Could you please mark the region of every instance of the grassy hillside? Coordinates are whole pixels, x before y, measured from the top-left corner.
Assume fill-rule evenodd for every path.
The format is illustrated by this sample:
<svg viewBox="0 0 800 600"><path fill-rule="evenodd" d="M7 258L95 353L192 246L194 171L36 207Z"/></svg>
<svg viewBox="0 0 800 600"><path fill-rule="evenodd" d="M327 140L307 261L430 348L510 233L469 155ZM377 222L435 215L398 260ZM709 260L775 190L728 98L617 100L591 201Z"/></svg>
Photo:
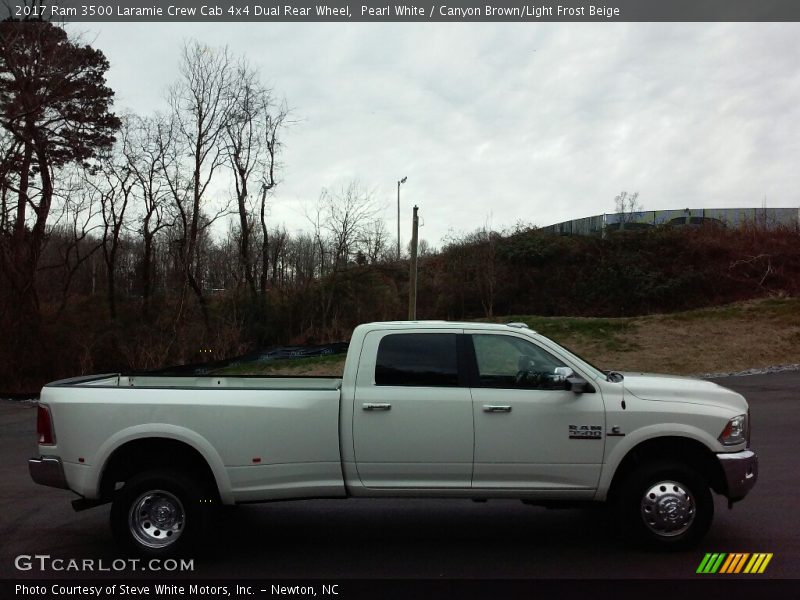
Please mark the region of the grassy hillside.
<svg viewBox="0 0 800 600"><path fill-rule="evenodd" d="M721 307L666 314L627 318L586 318L515 315L491 320L495 322L523 321L539 332L563 344L602 368L630 371L647 371L690 375L694 374L728 372L781 364L800 363L800 298L771 298L742 302ZM219 372L228 374L307 375L341 376L344 363L344 355L228 367Z"/></svg>

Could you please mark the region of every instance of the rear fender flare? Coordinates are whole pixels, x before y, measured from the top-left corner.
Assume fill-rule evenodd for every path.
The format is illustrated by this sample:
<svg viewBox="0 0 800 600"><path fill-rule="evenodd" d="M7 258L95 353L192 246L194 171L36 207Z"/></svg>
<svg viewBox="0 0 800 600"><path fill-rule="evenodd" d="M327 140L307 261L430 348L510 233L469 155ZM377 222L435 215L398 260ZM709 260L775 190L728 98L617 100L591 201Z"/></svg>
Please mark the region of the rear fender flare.
<svg viewBox="0 0 800 600"><path fill-rule="evenodd" d="M163 438L175 440L186 444L198 452L207 463L214 477L221 502L225 504L234 504L234 499L229 478L221 457L209 441L196 432L187 428L170 424L150 424L133 426L122 430L109 437L101 446L96 454L95 468L86 483L88 489L93 495L86 494L87 498L98 498L100 493L99 487L106 465L114 452L128 442L150 438Z"/></svg>

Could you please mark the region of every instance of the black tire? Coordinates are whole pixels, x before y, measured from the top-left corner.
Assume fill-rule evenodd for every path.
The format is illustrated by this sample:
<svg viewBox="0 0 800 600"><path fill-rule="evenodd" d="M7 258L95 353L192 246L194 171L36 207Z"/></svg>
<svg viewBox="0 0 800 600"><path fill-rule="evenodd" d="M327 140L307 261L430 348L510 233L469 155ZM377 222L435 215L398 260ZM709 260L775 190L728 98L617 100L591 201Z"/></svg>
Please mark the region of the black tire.
<svg viewBox="0 0 800 600"><path fill-rule="evenodd" d="M207 485L202 485L200 479L171 469L159 469L140 473L129 479L114 497L110 515L111 529L116 541L126 550L145 557L164 557L184 554L190 547L194 553L206 533L210 518L210 511L215 503Z"/></svg>
<svg viewBox="0 0 800 600"><path fill-rule="evenodd" d="M713 499L708 483L703 476L687 465L672 461L659 461L642 465L629 474L621 484L615 499L618 522L624 524L623 532L636 543L657 550L682 550L694 547L707 532L713 519L714 507Z"/></svg>

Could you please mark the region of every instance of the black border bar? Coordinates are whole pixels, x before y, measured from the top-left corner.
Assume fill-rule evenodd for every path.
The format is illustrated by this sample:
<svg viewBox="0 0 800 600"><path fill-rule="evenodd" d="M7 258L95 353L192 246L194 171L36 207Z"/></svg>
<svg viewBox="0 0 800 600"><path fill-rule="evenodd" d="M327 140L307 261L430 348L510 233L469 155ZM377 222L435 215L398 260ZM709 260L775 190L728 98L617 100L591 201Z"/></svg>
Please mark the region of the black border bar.
<svg viewBox="0 0 800 600"><path fill-rule="evenodd" d="M595 1L557 0L544 2L512 0L226 0L6 0L0 12L7 18L39 17L51 21L100 22L522 22L526 23L547 22L789 22L800 21L800 3L796 0L599 0Z"/></svg>
<svg viewBox="0 0 800 600"><path fill-rule="evenodd" d="M733 598L767 598L771 599L797 598L800 593L800 580L755 578L751 575L732 576L698 576L692 579L675 580L623 579L584 580L544 579L529 580L443 579L432 580L386 579L312 579L304 580L280 579L203 580L199 579L157 580L134 579L62 580L4 580L0 586L0 595L3 599L26 598L69 600L84 600L88 598L157 598L164 600L191 598L249 600L286 597L343 600L443 599L450 598L466 599L477 598L532 600L538 598L646 598L650 600L700 599L705 600L729 600ZM172 586L175 591L156 593L155 585ZM139 593L122 593L122 586L136 587ZM89 588L103 588L99 596L90 592ZM620 564L620 569L630 571L633 566ZM34 586L45 593L31 593ZM147 594L141 593L144 586L150 590ZM24 594L18 586L28 586ZM312 588L316 595L307 592ZM306 594L298 593L305 588Z"/></svg>

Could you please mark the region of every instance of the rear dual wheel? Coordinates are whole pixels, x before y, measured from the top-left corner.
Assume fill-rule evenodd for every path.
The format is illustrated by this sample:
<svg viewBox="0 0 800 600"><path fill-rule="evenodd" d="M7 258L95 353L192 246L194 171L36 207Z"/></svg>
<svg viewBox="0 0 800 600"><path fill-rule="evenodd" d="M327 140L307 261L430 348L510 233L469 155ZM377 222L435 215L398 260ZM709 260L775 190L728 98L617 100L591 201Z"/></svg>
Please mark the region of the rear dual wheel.
<svg viewBox="0 0 800 600"><path fill-rule="evenodd" d="M139 555L157 557L183 554L204 536L207 529L211 507L210 495L206 487L200 484L199 479L171 469L159 469L140 473L128 480L116 494L111 509L111 526L114 537L127 550Z"/></svg>

